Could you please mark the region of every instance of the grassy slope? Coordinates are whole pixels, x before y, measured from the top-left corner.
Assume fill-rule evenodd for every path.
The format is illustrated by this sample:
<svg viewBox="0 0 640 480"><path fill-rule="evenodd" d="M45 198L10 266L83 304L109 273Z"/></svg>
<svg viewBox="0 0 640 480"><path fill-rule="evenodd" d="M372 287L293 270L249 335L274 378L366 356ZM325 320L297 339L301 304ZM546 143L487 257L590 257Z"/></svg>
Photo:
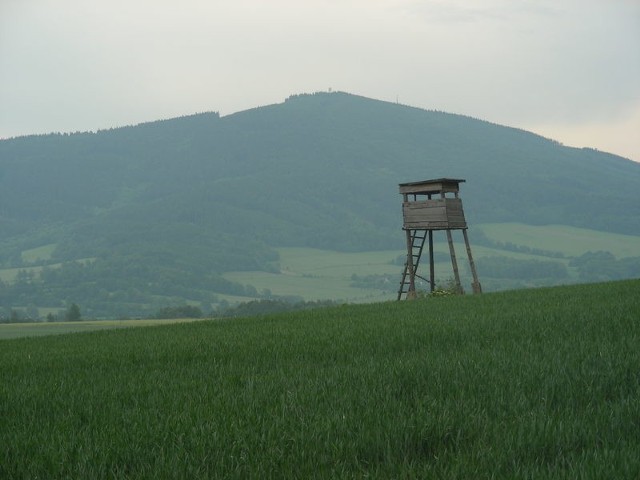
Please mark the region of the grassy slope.
<svg viewBox="0 0 640 480"><path fill-rule="evenodd" d="M622 282L344 307L253 319L208 322L2 341L0 360L0 478L70 477L309 478L639 478L640 380L639 280Z"/></svg>

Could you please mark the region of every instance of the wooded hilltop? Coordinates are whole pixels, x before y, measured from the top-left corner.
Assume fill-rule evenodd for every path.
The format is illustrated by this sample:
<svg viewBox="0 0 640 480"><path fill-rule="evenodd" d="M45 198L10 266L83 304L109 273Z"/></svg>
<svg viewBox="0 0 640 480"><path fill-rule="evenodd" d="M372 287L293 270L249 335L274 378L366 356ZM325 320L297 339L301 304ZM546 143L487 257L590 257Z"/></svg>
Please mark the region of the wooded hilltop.
<svg viewBox="0 0 640 480"><path fill-rule="evenodd" d="M220 275L225 271L252 270L279 271L279 257L274 247L297 246L346 251L402 249L403 243L397 183L443 177L467 178L461 193L470 224L520 222L532 225L558 224L640 236L640 164L605 152L570 147L528 132L468 117L379 101L340 92L296 95L279 104L257 108L222 117L213 112L90 133L56 134L22 137L0 141L0 269L25 269L15 280L0 282L0 307L63 307L79 301L89 314L99 316L144 315L160 307L186 301L211 302L217 293L253 294L252 287L231 282Z"/></svg>

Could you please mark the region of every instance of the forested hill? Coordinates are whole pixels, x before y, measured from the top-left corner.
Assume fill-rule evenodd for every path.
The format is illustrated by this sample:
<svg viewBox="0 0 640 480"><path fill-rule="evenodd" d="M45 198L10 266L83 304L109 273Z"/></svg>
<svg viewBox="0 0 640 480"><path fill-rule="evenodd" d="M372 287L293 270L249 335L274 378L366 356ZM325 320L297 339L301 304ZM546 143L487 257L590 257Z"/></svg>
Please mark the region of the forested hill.
<svg viewBox="0 0 640 480"><path fill-rule="evenodd" d="M461 193L469 223L518 221L533 224L563 224L640 235L640 164L617 156L588 149L573 149L530 133L462 116L419 109L341 93L322 93L294 96L281 103L223 117L209 113L90 133L32 136L0 141L0 268L23 266L25 250L48 246L52 249L49 263L91 258L93 273L86 267L83 274L109 297L124 278L140 292L157 291L184 297L194 283L211 292L225 282L216 273L231 270L272 268L277 258L272 246L307 246L341 250L363 250L402 247L399 183L441 177L465 178ZM51 302L57 301L56 269L45 273L50 276Z"/></svg>

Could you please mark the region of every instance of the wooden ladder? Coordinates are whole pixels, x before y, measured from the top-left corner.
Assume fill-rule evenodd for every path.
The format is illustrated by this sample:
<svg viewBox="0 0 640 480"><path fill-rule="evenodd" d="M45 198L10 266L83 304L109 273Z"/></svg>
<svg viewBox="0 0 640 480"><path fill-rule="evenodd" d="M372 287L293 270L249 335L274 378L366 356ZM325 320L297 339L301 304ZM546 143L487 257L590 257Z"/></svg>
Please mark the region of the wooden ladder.
<svg viewBox="0 0 640 480"><path fill-rule="evenodd" d="M401 299L403 295L408 293L411 283L411 266L413 269L413 276L420 278L428 282L429 281L415 274L416 273L421 257L427 235L427 230L414 230L410 237L411 253L411 257L412 265L410 266L409 259L409 253L405 264L401 282L400 283L397 300ZM422 235L418 233L422 231Z"/></svg>

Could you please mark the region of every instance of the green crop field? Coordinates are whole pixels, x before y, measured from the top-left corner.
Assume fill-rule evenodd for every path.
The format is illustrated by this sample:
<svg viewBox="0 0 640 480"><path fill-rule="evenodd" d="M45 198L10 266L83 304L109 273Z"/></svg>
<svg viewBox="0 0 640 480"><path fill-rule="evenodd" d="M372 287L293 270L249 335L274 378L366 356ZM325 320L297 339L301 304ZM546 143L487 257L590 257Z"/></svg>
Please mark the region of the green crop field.
<svg viewBox="0 0 640 480"><path fill-rule="evenodd" d="M640 281L628 281L337 307L262 317L0 340L0 478L413 478L640 479Z"/></svg>

